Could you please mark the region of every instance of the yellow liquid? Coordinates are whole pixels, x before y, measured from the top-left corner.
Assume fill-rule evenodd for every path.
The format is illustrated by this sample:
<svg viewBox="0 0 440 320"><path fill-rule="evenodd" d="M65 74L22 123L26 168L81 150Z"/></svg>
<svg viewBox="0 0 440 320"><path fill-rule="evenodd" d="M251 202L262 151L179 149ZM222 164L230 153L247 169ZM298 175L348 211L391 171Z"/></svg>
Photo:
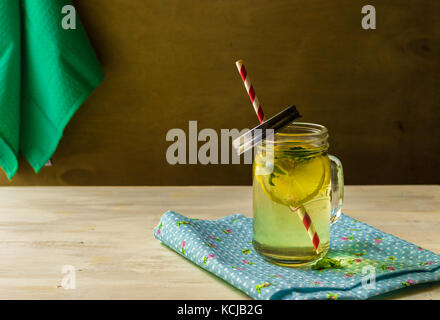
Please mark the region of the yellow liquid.
<svg viewBox="0 0 440 320"><path fill-rule="evenodd" d="M312 263L325 255L328 250L329 244L330 216L331 207L330 194L330 163L327 153L306 145L291 148L275 146L273 160L266 161L261 150L257 153L254 163L253 196L254 226L253 245L257 251L270 261L282 265L296 266ZM300 208L308 213L320 239L320 252L316 252L311 239L304 225L295 208ZM270 161L275 165L272 173L258 174L256 169L270 165Z"/></svg>

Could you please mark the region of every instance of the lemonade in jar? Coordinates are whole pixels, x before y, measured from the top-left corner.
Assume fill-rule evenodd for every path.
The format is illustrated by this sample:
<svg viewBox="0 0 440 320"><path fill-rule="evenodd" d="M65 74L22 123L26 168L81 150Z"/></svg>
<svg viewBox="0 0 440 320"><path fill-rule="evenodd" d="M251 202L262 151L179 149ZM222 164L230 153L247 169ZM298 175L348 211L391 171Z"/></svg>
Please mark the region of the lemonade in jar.
<svg viewBox="0 0 440 320"><path fill-rule="evenodd" d="M281 265L294 266L306 265L315 262L324 256L328 250L330 238L330 224L340 216L343 196L343 178L341 162L336 158L328 155L328 132L325 127L315 124L294 122L277 132L272 139L266 140L255 148L255 155L253 167L253 204L254 220L253 243L255 249L268 260Z"/></svg>

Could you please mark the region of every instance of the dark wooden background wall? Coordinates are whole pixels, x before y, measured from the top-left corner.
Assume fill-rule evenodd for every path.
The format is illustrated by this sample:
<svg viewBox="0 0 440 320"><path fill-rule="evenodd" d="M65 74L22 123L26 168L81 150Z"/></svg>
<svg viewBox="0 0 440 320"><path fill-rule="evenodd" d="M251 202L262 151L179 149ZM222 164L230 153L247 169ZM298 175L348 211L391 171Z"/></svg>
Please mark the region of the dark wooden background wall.
<svg viewBox="0 0 440 320"><path fill-rule="evenodd" d="M257 122L234 64L238 58L244 59L266 114L273 115L285 106L296 103L306 120L327 125L331 134L331 152L342 159L347 184L431 184L440 182L440 2L429 0L374 0L364 1L342 0L124 0L76 0L75 4L106 73L106 79L79 111L68 126L54 158L54 166L42 170L37 176L22 158L18 174L10 183L2 173L0 180L1 185L218 185L251 184L251 169L249 165L193 165L171 166L165 160L166 149L171 144L165 140L166 132L173 127L188 130L188 120L198 120L198 128L252 128ZM361 7L366 4L375 5L377 12L377 29L366 31L361 28Z"/></svg>

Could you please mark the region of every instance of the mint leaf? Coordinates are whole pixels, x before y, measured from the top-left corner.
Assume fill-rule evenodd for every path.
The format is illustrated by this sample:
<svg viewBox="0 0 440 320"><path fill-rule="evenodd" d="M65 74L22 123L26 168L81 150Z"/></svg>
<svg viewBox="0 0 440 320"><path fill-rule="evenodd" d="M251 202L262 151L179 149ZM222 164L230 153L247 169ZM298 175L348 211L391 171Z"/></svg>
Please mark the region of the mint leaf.
<svg viewBox="0 0 440 320"><path fill-rule="evenodd" d="M273 173L271 174L270 175L269 179L269 183L271 186L275 186L275 185L272 180L275 176L276 177Z"/></svg>
<svg viewBox="0 0 440 320"><path fill-rule="evenodd" d="M277 173L283 175L287 173L278 167L279 166L274 165L273 169L273 173Z"/></svg>
<svg viewBox="0 0 440 320"><path fill-rule="evenodd" d="M324 257L311 267L313 268L311 269L317 270L333 268L342 268L342 264L341 261L343 260L340 260Z"/></svg>

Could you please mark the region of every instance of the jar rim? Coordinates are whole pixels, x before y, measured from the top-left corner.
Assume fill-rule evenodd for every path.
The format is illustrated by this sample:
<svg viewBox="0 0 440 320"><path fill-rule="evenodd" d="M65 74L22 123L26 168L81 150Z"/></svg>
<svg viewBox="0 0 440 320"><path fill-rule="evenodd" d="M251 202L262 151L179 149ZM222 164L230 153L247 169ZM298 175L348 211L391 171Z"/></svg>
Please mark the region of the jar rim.
<svg viewBox="0 0 440 320"><path fill-rule="evenodd" d="M303 144L314 145L317 150L324 150L329 148L328 140L329 136L327 128L325 126L313 123L299 122L293 122L276 133L272 141L266 140L264 144L273 144L280 147L284 146L288 147L292 145L301 145Z"/></svg>
<svg viewBox="0 0 440 320"><path fill-rule="evenodd" d="M312 137L320 138L324 138L328 133L328 129L324 126L319 124L303 122L293 122L276 133L277 136L282 137L301 137L314 138Z"/></svg>

